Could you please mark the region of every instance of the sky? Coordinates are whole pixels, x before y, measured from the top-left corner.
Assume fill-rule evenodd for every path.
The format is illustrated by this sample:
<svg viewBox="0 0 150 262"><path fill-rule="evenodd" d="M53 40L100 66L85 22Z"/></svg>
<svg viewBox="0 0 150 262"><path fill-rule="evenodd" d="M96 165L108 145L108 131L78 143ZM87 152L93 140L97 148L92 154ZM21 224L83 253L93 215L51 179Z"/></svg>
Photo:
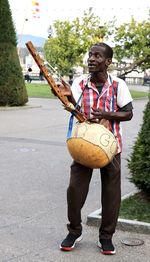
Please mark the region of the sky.
<svg viewBox="0 0 150 262"><path fill-rule="evenodd" d="M121 24L125 22L130 22L132 16L138 21L146 20L148 17L148 9L150 9L150 0L128 0L124 1L118 0L77 0L73 1L69 0L52 0L54 1L46 0L9 0L15 27L18 34L29 34L46 38L48 37L48 29L50 25L52 25L55 20L72 20L78 17L82 17L84 11L86 11L89 7L93 7L93 14L100 16L101 21L102 23L111 21L115 15L117 20L117 24ZM39 5L37 7L35 4L36 1Z"/></svg>

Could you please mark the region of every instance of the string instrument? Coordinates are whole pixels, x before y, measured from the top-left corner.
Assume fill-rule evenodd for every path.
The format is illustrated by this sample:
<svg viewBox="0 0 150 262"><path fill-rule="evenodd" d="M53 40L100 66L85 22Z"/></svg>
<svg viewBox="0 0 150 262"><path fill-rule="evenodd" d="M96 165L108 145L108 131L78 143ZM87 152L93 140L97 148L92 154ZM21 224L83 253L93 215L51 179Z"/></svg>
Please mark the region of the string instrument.
<svg viewBox="0 0 150 262"><path fill-rule="evenodd" d="M72 136L67 139L67 144L68 150L73 159L77 162L85 166L92 168L100 168L107 165L113 158L116 153L117 147L117 142L113 134L104 126L107 126L107 120L102 119L100 124L94 123L89 123L83 114L76 109L73 104L69 101L67 96L65 96L54 80L49 71L49 70L45 64L44 61L36 50L31 41L25 43L27 47L41 71L51 88L67 109L69 111L74 114L78 121L74 128L72 132ZM65 80L61 79L62 84L65 85ZM53 67L50 65L51 69Z"/></svg>
<svg viewBox="0 0 150 262"><path fill-rule="evenodd" d="M75 108L73 104L69 101L67 96L65 96L59 87L56 83L54 79L50 73L50 69L47 66L45 62L40 56L38 52L31 41L30 41L26 43L26 45L33 58L37 64L40 70L50 86L52 90L53 90L56 95L67 109L69 111L74 114L74 115L80 123L86 120L85 116L78 110ZM61 77L60 79L63 85L67 85L63 79ZM53 66L49 65L51 68L52 70L52 67Z"/></svg>

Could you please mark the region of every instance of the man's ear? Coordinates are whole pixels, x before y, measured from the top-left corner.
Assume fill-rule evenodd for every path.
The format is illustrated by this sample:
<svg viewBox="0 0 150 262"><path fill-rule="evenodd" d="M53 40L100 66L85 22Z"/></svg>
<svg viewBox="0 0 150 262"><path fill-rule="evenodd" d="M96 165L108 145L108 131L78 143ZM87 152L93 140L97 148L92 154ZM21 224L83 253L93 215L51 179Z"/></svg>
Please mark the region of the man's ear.
<svg viewBox="0 0 150 262"><path fill-rule="evenodd" d="M107 68L112 62L112 59L111 58L107 58L106 60L106 64Z"/></svg>

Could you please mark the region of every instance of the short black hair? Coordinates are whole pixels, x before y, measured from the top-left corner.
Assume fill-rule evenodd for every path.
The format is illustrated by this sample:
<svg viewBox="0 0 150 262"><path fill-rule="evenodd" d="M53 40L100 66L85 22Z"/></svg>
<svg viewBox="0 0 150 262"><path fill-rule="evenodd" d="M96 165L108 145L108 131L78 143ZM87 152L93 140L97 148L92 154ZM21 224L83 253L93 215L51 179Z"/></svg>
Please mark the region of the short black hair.
<svg viewBox="0 0 150 262"><path fill-rule="evenodd" d="M96 43L91 46L101 46L105 48L105 54L106 58L111 58L112 60L113 54L113 49L108 45L106 43L100 42L101 43Z"/></svg>

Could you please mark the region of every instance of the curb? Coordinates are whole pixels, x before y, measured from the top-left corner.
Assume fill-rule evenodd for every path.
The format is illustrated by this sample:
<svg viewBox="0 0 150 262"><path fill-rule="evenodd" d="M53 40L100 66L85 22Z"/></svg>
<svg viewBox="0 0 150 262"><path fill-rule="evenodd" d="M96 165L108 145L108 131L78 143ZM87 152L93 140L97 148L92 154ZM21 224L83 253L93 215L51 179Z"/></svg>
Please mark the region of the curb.
<svg viewBox="0 0 150 262"><path fill-rule="evenodd" d="M116 229L124 231L128 231L133 232L144 234L150 234L150 223L143 222L134 220L130 220L126 219L118 218L118 220L117 224ZM92 226L94 226L99 227L101 222L101 209L99 209L91 213L87 216L87 225ZM122 200L127 198L133 195L139 191L135 191L122 197Z"/></svg>
<svg viewBox="0 0 150 262"><path fill-rule="evenodd" d="M28 104L29 105L19 106L8 106L2 107L4 106L0 107L0 111L7 111L11 110L12 111L21 109L22 110L31 109L36 108L40 108L41 106L32 105Z"/></svg>

